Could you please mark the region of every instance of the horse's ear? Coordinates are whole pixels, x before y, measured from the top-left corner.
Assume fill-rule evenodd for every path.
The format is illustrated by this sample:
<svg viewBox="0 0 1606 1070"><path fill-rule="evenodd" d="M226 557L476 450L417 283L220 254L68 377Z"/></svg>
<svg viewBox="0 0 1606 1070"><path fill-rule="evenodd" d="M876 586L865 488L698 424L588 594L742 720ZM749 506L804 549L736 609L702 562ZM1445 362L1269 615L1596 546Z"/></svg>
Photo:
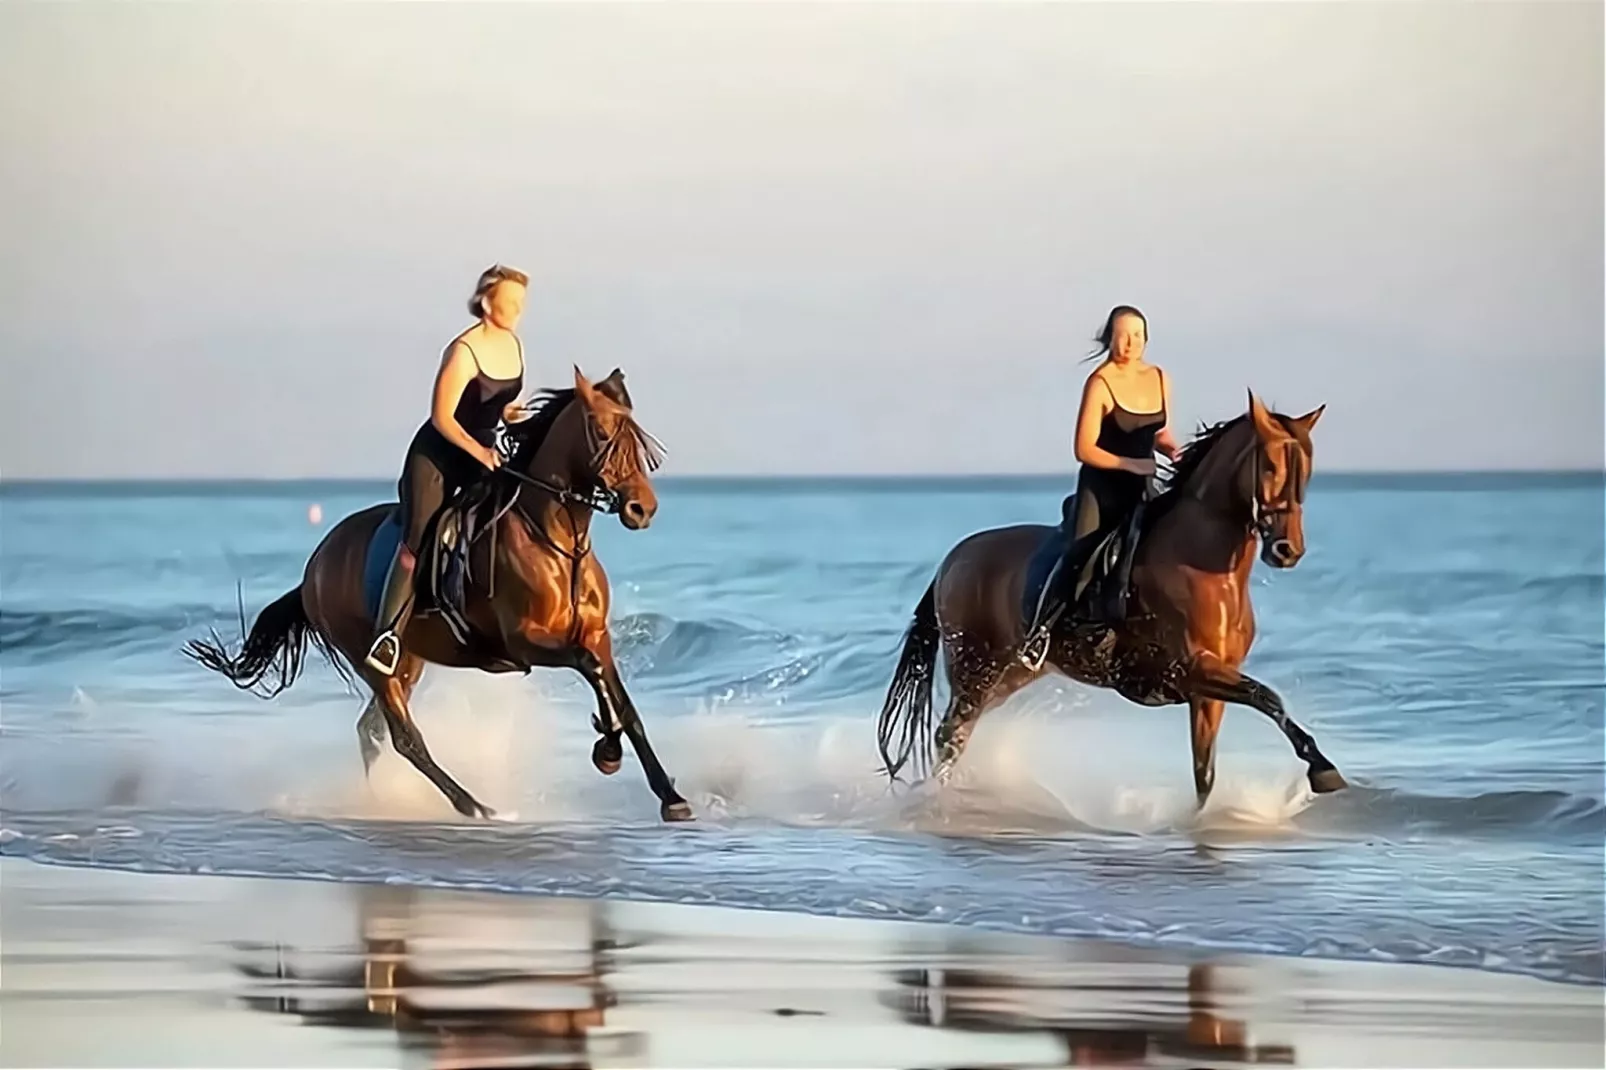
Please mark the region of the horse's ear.
<svg viewBox="0 0 1606 1070"><path fill-rule="evenodd" d="M604 399L597 389L586 377L576 364L573 368L574 376L574 387L576 395L587 408L595 411Z"/></svg>
<svg viewBox="0 0 1606 1070"><path fill-rule="evenodd" d="M1295 418L1292 422L1301 429L1304 434L1308 437L1310 433L1319 420L1325 410L1325 403L1310 412L1302 416Z"/></svg>
<svg viewBox="0 0 1606 1070"><path fill-rule="evenodd" d="M596 384L597 391L627 409L632 408L632 400L625 384L625 379L623 371L616 366L608 376Z"/></svg>
<svg viewBox="0 0 1606 1070"><path fill-rule="evenodd" d="M610 398L597 386L592 384L584 375L577 366L574 366L574 377L576 396L588 409L599 417L612 417L625 409Z"/></svg>
<svg viewBox="0 0 1606 1070"><path fill-rule="evenodd" d="M1251 389L1248 393L1249 401L1249 414L1258 434L1262 440L1268 443L1286 435L1269 411Z"/></svg>

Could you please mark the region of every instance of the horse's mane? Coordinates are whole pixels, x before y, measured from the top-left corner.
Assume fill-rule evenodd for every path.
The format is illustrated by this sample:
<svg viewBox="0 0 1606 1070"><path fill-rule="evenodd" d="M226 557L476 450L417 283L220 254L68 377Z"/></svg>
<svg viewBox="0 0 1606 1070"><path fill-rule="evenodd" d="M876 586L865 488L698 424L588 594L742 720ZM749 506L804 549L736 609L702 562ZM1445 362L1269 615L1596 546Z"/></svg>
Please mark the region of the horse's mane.
<svg viewBox="0 0 1606 1070"><path fill-rule="evenodd" d="M540 391L525 407L529 415L527 419L511 426L508 431L508 437L514 441L513 462L522 464L539 449L549 435L557 419L576 395L575 388L552 388Z"/></svg>
<svg viewBox="0 0 1606 1070"><path fill-rule="evenodd" d="M1229 432L1250 419L1249 414L1245 413L1209 426L1201 425L1195 436L1182 450L1163 482L1163 488L1148 507L1150 521L1157 520L1182 497L1182 493L1198 475L1203 464ZM1291 435L1308 443L1302 431L1296 428L1293 420L1269 408L1269 415Z"/></svg>
<svg viewBox="0 0 1606 1070"><path fill-rule="evenodd" d="M551 388L540 391L525 407L528 417L508 429L508 437L514 444L512 462L519 465L526 464L549 436L558 418L577 397L575 388ZM629 457L627 463L634 464L647 471L655 470L663 460L663 449L652 436L645 432L627 412L623 427L617 441L622 445L629 443L630 453L615 455ZM629 409L633 403L618 370L594 385L598 393Z"/></svg>
<svg viewBox="0 0 1606 1070"><path fill-rule="evenodd" d="M1248 419L1247 413L1211 425L1202 425L1192 440L1185 445L1172 465L1170 473L1163 477L1161 491L1148 506L1149 522L1158 521L1182 496L1183 492L1197 476L1205 461L1230 431Z"/></svg>
<svg viewBox="0 0 1606 1070"><path fill-rule="evenodd" d="M1208 426L1202 425L1194 438L1184 446L1178 458L1173 462L1171 471L1164 481L1166 493L1179 489L1193 478L1210 452L1231 429L1247 419L1247 415L1241 415Z"/></svg>

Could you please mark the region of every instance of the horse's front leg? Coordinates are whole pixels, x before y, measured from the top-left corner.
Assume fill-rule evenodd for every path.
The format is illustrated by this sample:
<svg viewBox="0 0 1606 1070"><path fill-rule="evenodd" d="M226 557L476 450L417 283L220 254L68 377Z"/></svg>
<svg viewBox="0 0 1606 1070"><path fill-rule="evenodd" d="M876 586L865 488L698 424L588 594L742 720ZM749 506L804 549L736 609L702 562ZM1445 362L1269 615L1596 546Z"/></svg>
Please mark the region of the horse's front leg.
<svg viewBox="0 0 1606 1070"><path fill-rule="evenodd" d="M593 688L599 703L599 731L604 725L610 728L593 748L593 761L605 774L604 760L609 760L615 772L622 757L619 738L620 731L627 735L641 763L651 789L661 804L661 815L664 821L685 821L694 819L689 804L679 794L650 744L641 717L623 684L611 651L611 645L605 637L579 653L575 667Z"/></svg>
<svg viewBox="0 0 1606 1070"><path fill-rule="evenodd" d="M1218 699L1190 698L1191 740L1197 807L1202 810L1212 792L1215 778L1216 744L1224 710L1224 703Z"/></svg>
<svg viewBox="0 0 1606 1070"><path fill-rule="evenodd" d="M612 695L602 672L587 665L576 664L576 668L592 688L597 702L597 711L592 720L593 729L600 735L592 749L592 763L603 775L610 776L618 772L622 765L622 750L621 735L624 727ZM600 659L587 652L585 657L600 663Z"/></svg>
<svg viewBox="0 0 1606 1070"><path fill-rule="evenodd" d="M690 806L676 790L673 781L664 769L652 748L639 713L620 679L617 668L611 661L604 667L604 676L628 736L646 774L650 787L661 802L661 815L664 821L689 821L694 819Z"/></svg>
<svg viewBox="0 0 1606 1070"><path fill-rule="evenodd" d="M600 737L593 746L591 757L595 767L604 775L612 775L620 769L622 762L622 746L620 738L624 728L613 697L606 685L600 668L602 661L594 651L584 648L523 637L513 652L527 665L573 669L580 673L594 692L598 707L592 718L592 726Z"/></svg>
<svg viewBox="0 0 1606 1070"><path fill-rule="evenodd" d="M1257 709L1277 724L1291 744L1296 755L1307 764L1307 779L1314 793L1327 793L1343 789L1348 785L1332 762L1323 755L1312 736L1287 715L1282 699L1272 688L1213 658L1200 657L1189 676L1190 698L1216 699Z"/></svg>

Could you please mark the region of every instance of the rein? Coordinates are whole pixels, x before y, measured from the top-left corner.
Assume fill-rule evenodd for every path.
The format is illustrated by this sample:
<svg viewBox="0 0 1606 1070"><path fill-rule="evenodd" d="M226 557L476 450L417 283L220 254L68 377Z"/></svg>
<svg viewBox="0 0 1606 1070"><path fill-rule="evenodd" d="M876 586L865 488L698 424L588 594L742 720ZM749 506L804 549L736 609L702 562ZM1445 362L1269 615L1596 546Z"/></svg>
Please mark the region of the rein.
<svg viewBox="0 0 1606 1070"><path fill-rule="evenodd" d="M579 610L582 564L593 550L588 530L584 538L570 508L561 510L569 519L572 547L566 550L526 510L518 508L519 496L526 486L550 495L564 507L579 506L596 514L609 515L619 513L623 503L620 493L598 482L583 491L525 473L506 464L496 470L518 482L511 500L497 516L498 521L509 509L516 513L528 531L569 563L570 643L578 643L582 624ZM613 443L610 439L593 450L591 467L600 470ZM506 447L504 438L499 438L498 447L507 463L513 460L513 451ZM596 447L593 425L587 417L586 426L588 440Z"/></svg>
<svg viewBox="0 0 1606 1070"><path fill-rule="evenodd" d="M1291 439L1283 444L1287 469L1289 476L1276 500L1262 504L1259 494L1266 466L1265 453L1257 436L1238 451L1230 465L1235 472L1243 462L1245 454L1252 454L1252 489L1249 496L1250 530L1268 542L1273 538L1272 523L1277 518L1292 512L1301 496L1299 474L1300 459L1297 442ZM1205 491L1204 480L1196 480L1196 485L1189 488L1188 495L1197 501L1204 501Z"/></svg>
<svg viewBox="0 0 1606 1070"><path fill-rule="evenodd" d="M621 507L620 494L602 486L595 486L588 492L577 491L567 486L550 482L504 466L498 471L521 483L546 492L564 504L582 505L595 512L608 515L617 513Z"/></svg>

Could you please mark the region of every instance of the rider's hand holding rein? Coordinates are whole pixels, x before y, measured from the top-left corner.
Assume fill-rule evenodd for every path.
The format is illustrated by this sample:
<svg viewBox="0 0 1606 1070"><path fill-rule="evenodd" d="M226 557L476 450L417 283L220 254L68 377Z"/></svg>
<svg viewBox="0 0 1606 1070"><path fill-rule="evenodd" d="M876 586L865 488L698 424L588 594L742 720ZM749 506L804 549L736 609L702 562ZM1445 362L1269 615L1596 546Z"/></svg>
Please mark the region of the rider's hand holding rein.
<svg viewBox="0 0 1606 1070"><path fill-rule="evenodd" d="M447 349L435 382L430 421L446 440L477 460L485 468L493 470L501 464L500 456L494 448L482 444L467 433L457 421L455 413L463 393L479 372L478 364L469 348L459 339Z"/></svg>

